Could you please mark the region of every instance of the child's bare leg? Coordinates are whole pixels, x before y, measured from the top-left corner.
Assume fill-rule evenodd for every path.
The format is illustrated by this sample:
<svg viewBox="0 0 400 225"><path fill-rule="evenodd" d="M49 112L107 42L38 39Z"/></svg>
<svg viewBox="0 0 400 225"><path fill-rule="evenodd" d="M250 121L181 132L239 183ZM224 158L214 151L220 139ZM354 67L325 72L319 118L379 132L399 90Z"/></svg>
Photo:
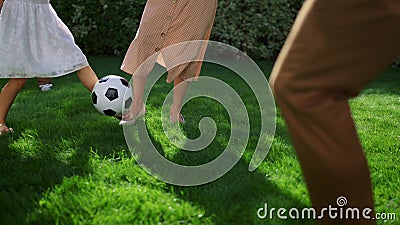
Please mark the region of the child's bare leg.
<svg viewBox="0 0 400 225"><path fill-rule="evenodd" d="M121 119L128 120L136 117L142 109L144 103L143 98L146 80L146 78L137 76L133 76L133 100L131 108L129 110L130 113L124 114Z"/></svg>
<svg viewBox="0 0 400 225"><path fill-rule="evenodd" d="M2 89L0 93L0 124L6 124L6 118L10 108L16 97L22 88L25 84L27 80L26 78L13 78L9 80L9 81ZM0 127L0 131L3 131L8 129L7 127L3 126L4 127Z"/></svg>
<svg viewBox="0 0 400 225"><path fill-rule="evenodd" d="M97 76L90 66L87 66L77 71L78 77L84 86L90 91L91 91L98 80L98 78Z"/></svg>
<svg viewBox="0 0 400 225"><path fill-rule="evenodd" d="M184 98L187 89L190 83L184 80L179 77L177 77L174 81L174 87L173 91L174 91L173 103L170 109L170 118L171 122L179 122L180 120L180 114Z"/></svg>

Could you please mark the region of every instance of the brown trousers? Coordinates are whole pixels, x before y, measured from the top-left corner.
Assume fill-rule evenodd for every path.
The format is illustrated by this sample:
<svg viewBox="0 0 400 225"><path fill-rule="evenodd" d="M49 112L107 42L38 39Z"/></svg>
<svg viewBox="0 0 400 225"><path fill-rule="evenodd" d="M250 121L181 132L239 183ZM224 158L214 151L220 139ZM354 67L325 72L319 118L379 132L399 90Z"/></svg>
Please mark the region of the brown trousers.
<svg viewBox="0 0 400 225"><path fill-rule="evenodd" d="M358 207L360 211L366 207L373 208L373 197L369 169L359 141L349 107L348 100L356 95L400 54L400 0L306 0L297 18L272 72L270 81L279 106L286 121L290 135L302 167L313 206L318 209L331 205L337 207L336 201L339 196L347 197L348 204L344 207ZM375 220L339 219L333 220L326 216L324 220L318 220L317 224L376 224Z"/></svg>

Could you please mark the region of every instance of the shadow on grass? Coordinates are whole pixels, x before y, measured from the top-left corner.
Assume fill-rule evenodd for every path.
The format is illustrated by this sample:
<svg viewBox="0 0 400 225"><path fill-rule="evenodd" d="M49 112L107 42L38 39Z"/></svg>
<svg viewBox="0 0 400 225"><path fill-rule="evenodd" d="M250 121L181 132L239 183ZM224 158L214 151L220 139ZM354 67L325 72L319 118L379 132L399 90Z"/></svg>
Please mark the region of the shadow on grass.
<svg viewBox="0 0 400 225"><path fill-rule="evenodd" d="M282 119L278 119L275 137L279 139L279 146L273 145L272 150L265 161L269 161L264 167L253 172L249 172L248 168L252 152L258 140L261 119L257 109L252 109L255 97L246 92L242 81L233 79L229 77L218 77L229 81L233 86L242 87L240 94L250 109L248 110L251 127L249 144L244 155L234 168L222 177L210 183L193 187L184 187L169 185L170 188L177 196L206 210L206 217L210 217L215 224L313 224L313 221L301 220L278 220L276 213L273 220L267 219L259 219L256 212L266 204L270 207L289 209L293 207L300 209L309 207L305 196L298 196L279 185L279 177L272 178L267 174L278 169L273 164L284 164L288 161L296 161L294 152L290 147L290 142ZM201 165L218 157L228 142L230 131L229 116L222 106L212 100L201 99L188 102L183 109L183 113L188 122L184 127L184 132L187 137L194 139L201 135L197 125L201 118L208 117L215 119L217 126L217 138L205 149L198 153L188 152L164 143L166 136L160 137L162 131L161 122L161 108L166 94L170 91L171 87L162 83L163 79L161 80L150 95L147 103L148 107L147 120L149 115L153 116L147 125L148 132L142 132L134 126L133 129L138 133L132 146L140 152L148 150L148 143L140 143L148 134L152 143L162 155L172 162L182 165ZM301 187L301 171L295 165L293 173L297 173L297 177L292 179L292 174L280 174L286 182L292 182ZM140 159L143 154L138 152L137 157L149 166L148 170L157 170L158 165L152 165L152 158ZM207 66L205 73L211 74L215 71Z"/></svg>
<svg viewBox="0 0 400 225"><path fill-rule="evenodd" d="M88 95L82 95L82 87L75 75L54 80L55 89L48 93L42 93L37 90L36 81L30 81L13 106L8 122L15 128L16 133L10 136L0 138L0 191L0 219L2 224L24 224L26 216L36 209L45 192L62 183L65 177L78 176L85 177L95 169L90 166L91 151L96 151L101 158L118 158L119 151L127 148L122 130L117 124L117 120L99 115L92 106ZM247 171L249 161L256 142L251 140L245 155L231 171L221 178L211 183L195 187L177 187L172 185L168 186L174 194L205 209L207 217L211 217L216 224L309 224L308 221L262 220L257 218L257 210L267 202L269 207L300 208L307 207L306 197L293 193L293 187L287 188L281 186L290 183L301 183L301 172L295 165L293 174L283 174L279 177L270 176L278 167L287 165L286 160L295 161L294 152L288 147L290 143L282 118L278 115L277 126L274 144L262 167L253 172ZM200 164L216 157L224 147L225 140L216 140L212 147L201 156L191 154L178 150L165 149L164 143L160 142L158 137L152 136L152 141L162 154L167 154L170 160L180 164ZM204 102L204 104L194 104L183 111L189 122L185 127L185 133L193 139L199 135L197 123L201 117L221 114L221 120L229 120L223 109L215 107L213 102ZM398 70L393 70L388 76L378 78L367 90L398 95ZM163 93L167 93L172 86L163 83L153 91L158 94L148 101L150 114L152 108L158 108L163 102ZM94 66L95 70L98 65L115 65L100 69L99 77L110 73L118 74L119 59L110 62L108 58L101 58ZM250 117L251 124L255 125L261 122L255 111ZM220 124L222 134L230 132L225 122ZM240 87L241 83L226 76L233 86ZM205 73L214 73L215 69L205 67ZM252 130L250 138L257 137L258 133ZM254 100L244 100L251 105ZM151 126L156 126L156 122L152 122ZM266 71L271 68L266 66ZM248 93L242 93L244 97Z"/></svg>
<svg viewBox="0 0 400 225"><path fill-rule="evenodd" d="M1 160L0 167L1 179L0 184L1 194L0 199L1 203L0 217L3 224L24 224L27 215L36 207L39 200L48 189L62 182L64 176L82 175L92 171L87 162L90 155L81 148L70 152L64 152L68 155L64 159L60 157L57 147L53 145L46 144L47 140L43 140L36 133L41 131L40 130L26 130L21 133L17 133L6 139L2 137L0 140L0 154Z"/></svg>
<svg viewBox="0 0 400 225"><path fill-rule="evenodd" d="M313 221L301 220L294 221L286 220L271 220L267 219L263 220L258 219L256 215L258 209L267 203L269 207L283 208L288 209L294 207L299 209L310 207L309 205L304 203L305 196L297 196L279 186L272 180L268 179L266 174L275 168L259 169L254 172L247 172L249 161L244 157L239 162L231 171L221 178L211 183L196 187L175 187L175 192L182 195L186 200L202 206L207 210L208 216L212 217L216 224L305 224L313 224ZM364 90L362 94L372 94L376 93L394 95L400 95L398 83L399 84L400 77L397 70L390 69L380 76ZM290 139L287 133L284 122L278 112L276 133L274 138L279 140L281 145L290 145ZM195 161L199 161L195 155L178 150L178 153L171 160L177 163L184 164L191 164ZM266 160L274 160L267 165L283 164L282 159L270 154ZM192 118L206 116L201 111L195 107L188 110L203 115L192 115ZM196 128L191 125L186 125L191 127L184 130L191 136L195 138L198 133L194 135L190 132ZM209 114L219 115L214 106L208 104L208 110L213 111ZM218 143L220 147L211 147L212 150L223 149L225 143ZM212 160L218 154L214 152L209 153L208 158ZM292 154L285 152L294 159L295 155L293 150ZM197 124L199 119L196 118L193 123ZM229 129L221 132L224 133L229 133ZM257 124L257 118L254 121L252 124ZM256 136L258 133L254 133L249 136ZM302 175L299 169L298 174ZM192 162L188 162L190 158Z"/></svg>
<svg viewBox="0 0 400 225"><path fill-rule="evenodd" d="M259 169L254 172L248 172L249 161L248 158L249 153L247 150L246 156L241 159L234 167L234 168L222 177L212 182L203 185L191 187L185 187L169 185L171 191L181 198L196 205L205 210L206 216L211 218L215 224L305 224L312 224L312 221L304 220L278 220L276 212L271 216L275 219L269 219L270 213L267 218L261 219L257 217L258 210L268 204L268 211L272 208L284 208L289 211L292 208L302 209L309 207L304 201L304 196L296 196L288 190L284 189L275 183L279 182L279 178L272 178L266 175L271 171L275 171L275 167ZM137 124L130 127L131 133L136 135L129 142L141 164L146 165L146 170L162 172L165 177L178 175L173 170L169 170L155 161L154 155L149 155L149 144L146 140L149 138L160 154L164 156L168 154L167 159L175 163L182 165L199 165L212 160L221 153L220 149L224 149L225 142L214 141L210 146L198 153L187 152L176 148L169 148L156 141L160 138L148 134L145 130L138 128L144 126L144 121L140 120ZM278 159L273 156L266 160L275 160L270 165L274 163L283 164L282 160ZM298 180L294 179L289 182L301 182ZM288 152L288 157L294 158ZM301 172L297 171L300 177ZM170 152L175 150L175 154Z"/></svg>
<svg viewBox="0 0 400 225"><path fill-rule="evenodd" d="M268 168L261 168L252 173L247 170L251 155L251 149L254 149L256 141L250 141L246 154L233 169L224 176L213 182L204 185L193 187L179 187L170 185L176 195L205 209L208 217L211 217L216 224L313 224L313 221L301 220L292 221L284 220L261 220L257 218L257 210L266 203L271 207L290 209L294 207L300 209L310 207L305 191L299 193L303 195L293 194L293 187L286 189L276 180L270 178L268 174L275 170L275 165L281 165L287 163L285 157L297 162L295 154L291 146L284 122L278 110L275 140L270 153L265 161ZM198 137L200 133L197 126L200 119L208 116L212 118L218 117L217 121L219 134L230 134L229 126L225 126L230 117L212 101L201 100L193 103L189 103L184 107L183 112L189 123L184 126L185 135L193 139ZM152 135L151 139L156 145L161 154L166 155L169 160L182 165L198 165L215 159L225 147L227 140L221 141L215 140L212 145L205 149L206 153L191 153L178 149L162 149L166 147L158 142L159 138ZM364 90L362 94L372 94L376 93L394 95L399 95L398 83L399 79L398 70L389 70L380 76ZM301 171L298 166L293 166L293 173L297 174L293 180L283 182L304 183L299 185L305 187L304 182L301 178ZM161 95L149 99L155 108L160 108L163 102L159 99L165 99ZM250 122L257 127L261 119L257 117L257 112L253 111L250 115ZM165 93L169 91L165 86L155 89L155 93ZM240 81L229 78L228 80L237 86L241 86ZM241 93L245 102L255 102L246 97L246 93ZM252 130L249 138L256 137L260 134ZM289 180L293 174L287 174ZM153 128L160 129L159 127L152 125ZM206 72L212 73L214 71L210 70Z"/></svg>
<svg viewBox="0 0 400 225"><path fill-rule="evenodd" d="M51 92L40 92L36 86L36 80L30 80L18 96L10 111L7 122L14 128L15 133L0 138L0 155L1 159L0 166L0 224L26 224L28 215L39 207L40 200L47 191L62 183L65 177L80 176L84 177L93 172L89 162L93 150L103 157L118 157L119 150L127 149L122 131L117 119L101 115L95 110L90 101L90 95L80 83L75 74L53 80L55 87Z"/></svg>
<svg viewBox="0 0 400 225"><path fill-rule="evenodd" d="M40 92L37 87L37 79L29 79L24 88L17 97L8 115L7 124L14 128L15 133L4 137L0 137L0 155L1 159L0 166L0 224L25 224L27 215L38 208L39 201L45 192L62 183L65 177L78 176L85 176L93 171L89 163L91 151L95 151L103 157L118 157L119 150L127 149L121 128L116 119L103 116L96 112L90 101L90 95L79 81L75 73L69 75L53 79L54 89L48 92ZM99 77L111 74L122 73L119 69L122 58L110 57L96 57L91 65ZM4 85L9 80L1 79L0 86Z"/></svg>

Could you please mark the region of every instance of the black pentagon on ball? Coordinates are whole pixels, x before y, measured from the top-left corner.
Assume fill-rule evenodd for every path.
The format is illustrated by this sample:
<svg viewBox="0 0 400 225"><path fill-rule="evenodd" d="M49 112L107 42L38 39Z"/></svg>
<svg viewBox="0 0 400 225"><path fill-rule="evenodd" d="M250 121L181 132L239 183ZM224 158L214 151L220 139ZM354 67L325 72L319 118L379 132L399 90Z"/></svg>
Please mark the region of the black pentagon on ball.
<svg viewBox="0 0 400 225"><path fill-rule="evenodd" d="M97 94L94 92L92 92L92 100L93 104L97 104L98 98Z"/></svg>
<svg viewBox="0 0 400 225"><path fill-rule="evenodd" d="M101 83L107 82L109 79L109 77L105 77L101 78L98 82Z"/></svg>
<svg viewBox="0 0 400 225"><path fill-rule="evenodd" d="M126 108L130 108L131 105L133 101L131 97L129 97L125 102L124 108L125 107Z"/></svg>
<svg viewBox="0 0 400 225"><path fill-rule="evenodd" d="M127 87L129 87L129 83L126 79L122 78L120 80L123 85Z"/></svg>
<svg viewBox="0 0 400 225"><path fill-rule="evenodd" d="M108 109L107 110L103 110L103 113L107 116L115 116L117 114L114 110Z"/></svg>
<svg viewBox="0 0 400 225"><path fill-rule="evenodd" d="M114 88L108 88L105 94L106 97L111 101L112 101L118 98L119 94L118 96L118 90Z"/></svg>

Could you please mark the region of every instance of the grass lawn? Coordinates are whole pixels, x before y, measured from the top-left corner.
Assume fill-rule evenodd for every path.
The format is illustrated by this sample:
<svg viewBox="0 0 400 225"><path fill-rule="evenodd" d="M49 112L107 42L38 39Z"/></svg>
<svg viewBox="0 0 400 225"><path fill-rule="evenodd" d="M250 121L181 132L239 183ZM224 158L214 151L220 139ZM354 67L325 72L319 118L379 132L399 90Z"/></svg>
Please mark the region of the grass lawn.
<svg viewBox="0 0 400 225"><path fill-rule="evenodd" d="M201 74L218 78L228 83L239 93L249 110L251 128L250 140L243 158L229 173L214 182L194 187L178 187L161 182L149 175L137 164L127 148L122 129L115 118L100 115L91 104L91 99L89 94L74 74L52 80L56 87L49 92L41 92L37 89L35 80L30 80L17 98L10 112L7 123L17 132L9 136L0 138L0 224L193 224L232 224L245 225L268 224L313 224L312 221L302 220L289 221L276 219L257 219L257 210L267 203L269 207L282 208L300 208L311 207L302 175L281 116L278 111L276 136L267 158L255 172L248 172L248 165L258 140L260 119L255 98L243 82L228 71L215 65L205 64ZM400 94L400 70L388 69L357 98L351 101L355 120L370 165L377 211L381 213L394 213L400 218ZM169 160L185 165L200 164L219 156L230 135L229 118L223 107L213 100L202 98L191 100L182 111L189 122L183 128L188 137L195 138L199 135L198 123L202 117L211 116L218 126L217 137L201 154L185 153L171 145L163 133L158 119L165 96L172 87L160 79L148 99L146 123L155 143ZM89 60L99 76L115 74L130 78L119 70L122 59L113 57L96 57ZM258 62L265 74L269 74L273 64L266 62ZM400 219L394 220L379 220L379 224L400 224ZM0 86L4 85L7 80L0 80Z"/></svg>

